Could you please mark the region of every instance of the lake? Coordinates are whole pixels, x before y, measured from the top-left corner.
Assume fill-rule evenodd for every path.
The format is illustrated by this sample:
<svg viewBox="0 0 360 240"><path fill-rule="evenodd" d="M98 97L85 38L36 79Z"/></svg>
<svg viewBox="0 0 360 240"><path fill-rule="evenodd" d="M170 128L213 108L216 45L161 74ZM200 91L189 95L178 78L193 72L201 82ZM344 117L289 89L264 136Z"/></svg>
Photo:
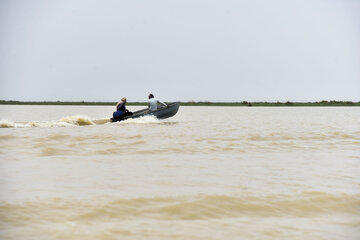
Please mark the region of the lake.
<svg viewBox="0 0 360 240"><path fill-rule="evenodd" d="M275 239L340 239L360 239L360 107L181 107L175 117L163 120L146 117L115 123L96 124L112 115L115 107L103 106L20 106L0 105L0 239L7 239L171 239ZM127 106L132 112L144 107Z"/></svg>

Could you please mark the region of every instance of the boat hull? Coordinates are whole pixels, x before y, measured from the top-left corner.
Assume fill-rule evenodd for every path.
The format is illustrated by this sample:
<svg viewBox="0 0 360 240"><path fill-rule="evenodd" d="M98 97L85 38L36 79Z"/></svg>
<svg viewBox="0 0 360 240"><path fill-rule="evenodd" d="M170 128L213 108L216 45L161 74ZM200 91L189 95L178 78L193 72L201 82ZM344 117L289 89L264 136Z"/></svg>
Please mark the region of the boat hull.
<svg viewBox="0 0 360 240"><path fill-rule="evenodd" d="M179 102L174 102L172 103L168 103L167 106L162 106L158 108L158 109L154 111L150 111L148 108L133 112L134 113L130 116L126 116L123 120L129 119L132 118L137 118L145 116L154 116L159 119L165 119L174 116L178 111L180 105ZM112 119L110 120L114 122L114 120Z"/></svg>

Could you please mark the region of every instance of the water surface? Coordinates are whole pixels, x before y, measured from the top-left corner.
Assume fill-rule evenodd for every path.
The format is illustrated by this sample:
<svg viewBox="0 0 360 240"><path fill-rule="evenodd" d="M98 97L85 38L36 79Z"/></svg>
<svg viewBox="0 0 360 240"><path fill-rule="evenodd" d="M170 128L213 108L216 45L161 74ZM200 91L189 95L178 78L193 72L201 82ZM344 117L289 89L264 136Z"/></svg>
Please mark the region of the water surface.
<svg viewBox="0 0 360 240"><path fill-rule="evenodd" d="M273 107L181 107L175 117L162 121L149 117L130 120L118 123L95 124L111 116L114 107L86 106L0 106L0 239L7 239L347 239L360 239L360 107L285 107L281 108ZM128 107L134 111L142 107Z"/></svg>

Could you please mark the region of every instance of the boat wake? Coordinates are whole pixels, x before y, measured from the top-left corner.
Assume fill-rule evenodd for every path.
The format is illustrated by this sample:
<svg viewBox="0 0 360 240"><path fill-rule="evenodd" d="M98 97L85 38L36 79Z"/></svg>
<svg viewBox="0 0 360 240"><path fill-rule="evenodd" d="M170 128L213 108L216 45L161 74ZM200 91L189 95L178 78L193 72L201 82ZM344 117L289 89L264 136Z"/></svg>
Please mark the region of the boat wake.
<svg viewBox="0 0 360 240"><path fill-rule="evenodd" d="M135 123L140 124L155 123L159 123L163 122L161 121L154 116L148 115L147 116L143 116L138 118L130 118L123 121L112 123L115 124L131 124Z"/></svg>
<svg viewBox="0 0 360 240"><path fill-rule="evenodd" d="M163 122L159 120L153 116L146 116L134 119L128 119L124 121L112 123L110 121L110 119L91 119L87 116L81 115L75 115L71 116L64 117L59 120L47 121L40 121L18 122L12 121L4 119L0 120L0 128L21 128L44 127L74 127L81 126L98 125L111 124L116 125L131 124L138 124L159 123Z"/></svg>
<svg viewBox="0 0 360 240"><path fill-rule="evenodd" d="M81 115L76 115L74 116L70 116L64 117L59 120L47 121L38 121L20 122L16 122L4 119L0 121L0 128L21 128L42 127L71 127L80 126L95 125L96 123L89 118L89 117Z"/></svg>

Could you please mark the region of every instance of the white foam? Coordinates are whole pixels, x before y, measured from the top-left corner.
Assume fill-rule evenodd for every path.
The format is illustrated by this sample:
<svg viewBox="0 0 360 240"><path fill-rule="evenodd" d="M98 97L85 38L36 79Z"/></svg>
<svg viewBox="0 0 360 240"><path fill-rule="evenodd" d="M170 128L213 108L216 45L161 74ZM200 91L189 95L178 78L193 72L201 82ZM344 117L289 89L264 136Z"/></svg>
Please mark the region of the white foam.
<svg viewBox="0 0 360 240"><path fill-rule="evenodd" d="M0 122L0 128L14 128L15 126L15 122L4 119L3 118Z"/></svg>
<svg viewBox="0 0 360 240"><path fill-rule="evenodd" d="M114 124L135 124L133 123L140 124L157 123L161 123L159 122L161 121L154 116L147 115L149 116L145 116L137 118L131 118L124 121L117 122Z"/></svg>
<svg viewBox="0 0 360 240"><path fill-rule="evenodd" d="M42 121L18 122L11 121L4 119L3 118L0 122L0 128L21 128L42 127L71 127L89 125L93 125L95 124L89 117L81 115L74 115L76 116L71 116L65 117L57 121Z"/></svg>
<svg viewBox="0 0 360 240"><path fill-rule="evenodd" d="M73 116L68 116L61 119L60 118L60 122L63 122L79 126L88 125L92 125L96 124L88 117L83 115L77 115Z"/></svg>
<svg viewBox="0 0 360 240"><path fill-rule="evenodd" d="M101 120L92 120L88 117L83 115L76 115L64 117L59 120L55 121L37 121L21 122L17 122L11 121L4 119L0 121L0 128L22 128L43 127L71 127L91 125L96 125L96 122L99 122L101 124L109 124L107 119ZM114 123L110 124L146 124L153 123L151 124L161 123L161 121L154 116L145 116L136 118Z"/></svg>

